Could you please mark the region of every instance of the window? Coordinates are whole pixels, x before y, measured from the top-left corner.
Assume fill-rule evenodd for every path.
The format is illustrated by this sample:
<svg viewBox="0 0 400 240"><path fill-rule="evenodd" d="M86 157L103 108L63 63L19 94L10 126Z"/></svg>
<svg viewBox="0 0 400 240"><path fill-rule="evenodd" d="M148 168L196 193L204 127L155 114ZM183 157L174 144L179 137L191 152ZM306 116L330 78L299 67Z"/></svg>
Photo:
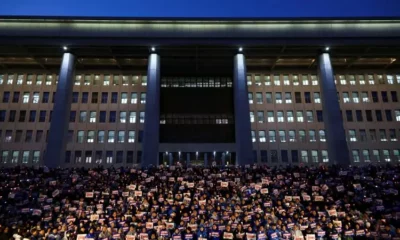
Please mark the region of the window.
<svg viewBox="0 0 400 240"><path fill-rule="evenodd" d="M308 163L308 152L305 150L301 150L301 158L302 162L307 163Z"/></svg>
<svg viewBox="0 0 400 240"><path fill-rule="evenodd" d="M352 150L353 162L360 162L359 154L359 150Z"/></svg>
<svg viewBox="0 0 400 240"><path fill-rule="evenodd" d="M289 142L296 142L296 134L294 130L289 130L288 134L289 136Z"/></svg>
<svg viewBox="0 0 400 240"><path fill-rule="evenodd" d="M272 103L273 102L272 99L272 93L268 92L266 94L266 99L267 103Z"/></svg>
<svg viewBox="0 0 400 240"><path fill-rule="evenodd" d="M250 113L250 122L253 123L254 123L255 120L254 113L252 110ZM399 110L399 112L400 112L400 111Z"/></svg>
<svg viewBox="0 0 400 240"><path fill-rule="evenodd" d="M74 83L74 85L79 86L81 83L80 84L82 77L81 75L76 75Z"/></svg>
<svg viewBox="0 0 400 240"><path fill-rule="evenodd" d="M248 98L249 104L253 104L253 93L252 92L248 92Z"/></svg>
<svg viewBox="0 0 400 240"><path fill-rule="evenodd" d="M292 103L292 99L291 92L286 92L285 95L285 103L287 104L291 104Z"/></svg>
<svg viewBox="0 0 400 240"><path fill-rule="evenodd" d="M115 139L115 131L108 131L108 143L114 143Z"/></svg>
<svg viewBox="0 0 400 240"><path fill-rule="evenodd" d="M252 76L251 75L247 75L247 85L252 85Z"/></svg>
<svg viewBox="0 0 400 240"><path fill-rule="evenodd" d="M124 143L125 139L125 131L118 131L118 143Z"/></svg>
<svg viewBox="0 0 400 240"><path fill-rule="evenodd" d="M268 162L268 152L265 150L261 150L260 152L261 162L265 162L264 163Z"/></svg>
<svg viewBox="0 0 400 240"><path fill-rule="evenodd" d="M379 102L378 95L379 94L375 91L372 91L371 93L373 102L375 103Z"/></svg>
<svg viewBox="0 0 400 240"><path fill-rule="evenodd" d="M8 85L12 85L13 84L14 76L13 74L9 74L8 77L7 85L8 83Z"/></svg>
<svg viewBox="0 0 400 240"><path fill-rule="evenodd" d="M84 131L78 131L77 140L78 143L83 143L84 139Z"/></svg>
<svg viewBox="0 0 400 240"><path fill-rule="evenodd" d="M286 134L284 130L279 130L279 134L280 142L286 142Z"/></svg>
<svg viewBox="0 0 400 240"><path fill-rule="evenodd" d="M130 113L129 118L129 122L132 123L136 123L136 112L130 112L129 115Z"/></svg>
<svg viewBox="0 0 400 240"><path fill-rule="evenodd" d="M400 75L396 75L396 79L398 84L400 84Z"/></svg>
<svg viewBox="0 0 400 240"><path fill-rule="evenodd" d="M276 142L276 134L274 130L269 130L269 142Z"/></svg>
<svg viewBox="0 0 400 240"><path fill-rule="evenodd" d="M305 85L309 85L308 75L302 75L302 85L307 86Z"/></svg>
<svg viewBox="0 0 400 240"><path fill-rule="evenodd" d="M5 135L4 142L12 142L12 130L6 130Z"/></svg>
<svg viewBox="0 0 400 240"><path fill-rule="evenodd" d="M286 86L290 85L289 76L290 75L283 75L283 82L285 86Z"/></svg>
<svg viewBox="0 0 400 240"><path fill-rule="evenodd" d="M389 129L389 133L390 141L397 141L396 130L397 129Z"/></svg>
<svg viewBox="0 0 400 240"><path fill-rule="evenodd" d="M379 132L380 137L380 141L387 141L386 132L386 130L384 129L380 129Z"/></svg>
<svg viewBox="0 0 400 240"><path fill-rule="evenodd" d="M304 92L305 102L306 103L311 103L311 97L310 92Z"/></svg>
<svg viewBox="0 0 400 240"><path fill-rule="evenodd" d="M80 151L75 151L75 163L81 163L82 159L82 152Z"/></svg>
<svg viewBox="0 0 400 240"><path fill-rule="evenodd" d="M23 83L23 77L25 76L21 75L18 75L17 78L17 85L22 85Z"/></svg>
<svg viewBox="0 0 400 240"><path fill-rule="evenodd" d="M259 142L266 142L266 135L265 131L260 131L258 132L259 138Z"/></svg>
<svg viewBox="0 0 400 240"><path fill-rule="evenodd" d="M255 141L256 143L256 139L255 132L254 130L251 130L251 135L253 144Z"/></svg>
<svg viewBox="0 0 400 240"><path fill-rule="evenodd" d="M293 85L295 86L299 86L299 79L298 75L293 75L292 77Z"/></svg>
<svg viewBox="0 0 400 240"><path fill-rule="evenodd" d="M129 84L129 77L124 75L123 77L122 75L122 85L124 86L128 86Z"/></svg>
<svg viewBox="0 0 400 240"><path fill-rule="evenodd" d="M293 111L287 111L287 122L294 122L294 118Z"/></svg>
<svg viewBox="0 0 400 240"><path fill-rule="evenodd" d="M262 111L258 111L257 113L257 117L258 123L263 123L264 121L264 112Z"/></svg>
<svg viewBox="0 0 400 240"><path fill-rule="evenodd" d="M364 162L370 162L371 161L370 156L369 150L363 150L362 152L364 160Z"/></svg>
<svg viewBox="0 0 400 240"><path fill-rule="evenodd" d="M372 122L373 120L372 115L372 111L370 110L366 110L366 118L368 122Z"/></svg>
<svg viewBox="0 0 400 240"><path fill-rule="evenodd" d="M374 159L376 162L380 162L380 155L379 150L373 150L373 155Z"/></svg>
<svg viewBox="0 0 400 240"><path fill-rule="evenodd" d="M359 103L359 97L358 92L352 92L352 99L354 103Z"/></svg>
<svg viewBox="0 0 400 240"><path fill-rule="evenodd" d="M39 113L39 122L45 122L46 120L46 112L45 110L41 110ZM70 120L71 118L71 113L75 113L73 116L73 122L75 122L75 117L76 113L75 111L71 111L70 114Z"/></svg>
<svg viewBox="0 0 400 240"><path fill-rule="evenodd" d="M80 111L79 122L82 123L86 122L87 120L87 112L85 111Z"/></svg>
<svg viewBox="0 0 400 240"><path fill-rule="evenodd" d="M6 118L6 110L0 110L0 122L4 122Z"/></svg>
<svg viewBox="0 0 400 240"><path fill-rule="evenodd" d="M38 130L37 129L36 134L35 142L41 142L43 137L43 130Z"/></svg>
<svg viewBox="0 0 400 240"><path fill-rule="evenodd" d="M400 162L400 150L393 150L393 155L395 160L397 160L397 162Z"/></svg>
<svg viewBox="0 0 400 240"><path fill-rule="evenodd" d="M277 111L277 122L284 122L284 112L282 111Z"/></svg>
<svg viewBox="0 0 400 240"><path fill-rule="evenodd" d="M89 95L88 92L83 92L82 94L82 98L81 103L88 103L88 99Z"/></svg>
<svg viewBox="0 0 400 240"><path fill-rule="evenodd" d="M389 150L382 150L385 162L390 162L391 160Z"/></svg>
<svg viewBox="0 0 400 240"><path fill-rule="evenodd" d="M18 103L19 101L20 92L14 92L13 95L12 103Z"/></svg>
<svg viewBox="0 0 400 240"><path fill-rule="evenodd" d="M137 93L131 93L131 104L137 104L137 100L138 98Z"/></svg>
<svg viewBox="0 0 400 240"><path fill-rule="evenodd" d="M269 75L265 75L264 78L264 83L266 86L270 86L271 84L271 79Z"/></svg>
<svg viewBox="0 0 400 240"><path fill-rule="evenodd" d="M263 102L263 97L261 92L257 92L256 94L256 98L257 104L262 104Z"/></svg>
<svg viewBox="0 0 400 240"><path fill-rule="evenodd" d="M133 158L134 152L132 151L127 151L127 154L126 163L133 163Z"/></svg>
<svg viewBox="0 0 400 240"><path fill-rule="evenodd" d="M123 151L117 151L116 154L116 163L119 164L123 163Z"/></svg>
<svg viewBox="0 0 400 240"><path fill-rule="evenodd" d="M274 122L274 112L272 111L267 111L267 121L270 122Z"/></svg>
<svg viewBox="0 0 400 240"><path fill-rule="evenodd" d="M319 162L318 157L318 151L316 150L311 150L311 152L312 162L317 163Z"/></svg>
<svg viewBox="0 0 400 240"><path fill-rule="evenodd" d="M26 111L25 110L21 110L19 116L19 122L25 122L26 115Z"/></svg>
<svg viewBox="0 0 400 240"><path fill-rule="evenodd" d="M317 115L317 121L319 122L323 122L323 114L322 110L318 110L316 111Z"/></svg>
<svg viewBox="0 0 400 240"><path fill-rule="evenodd" d="M349 75L348 77L350 85L355 85L356 84L355 80L355 76L353 75Z"/></svg>
<svg viewBox="0 0 400 240"><path fill-rule="evenodd" d="M304 122L303 112L301 111L297 111L296 114L297 118L297 122Z"/></svg>
<svg viewBox="0 0 400 240"><path fill-rule="evenodd" d="M306 111L307 118L307 122L313 122L313 111Z"/></svg>
<svg viewBox="0 0 400 240"><path fill-rule="evenodd" d="M29 122L35 122L36 116L36 110L31 110L29 116Z"/></svg>
<svg viewBox="0 0 400 240"><path fill-rule="evenodd" d="M388 96L386 91L382 91L381 93L382 101L384 102L388 102Z"/></svg>
<svg viewBox="0 0 400 240"><path fill-rule="evenodd" d="M119 84L119 75L113 75L113 86L118 86Z"/></svg>
<svg viewBox="0 0 400 240"><path fill-rule="evenodd" d="M0 74L0 84L3 84L4 80L4 75L2 74Z"/></svg>
<svg viewBox="0 0 400 240"><path fill-rule="evenodd" d="M105 86L109 86L110 84L110 75L105 75L104 78L103 85Z"/></svg>
<svg viewBox="0 0 400 240"><path fill-rule="evenodd" d="M14 122L16 117L16 111L15 110L11 110L9 116L9 120L7 121L11 122Z"/></svg>
<svg viewBox="0 0 400 240"><path fill-rule="evenodd" d="M363 117L362 112L361 110L356 110L356 116L357 122L362 122L363 121Z"/></svg>
<svg viewBox="0 0 400 240"><path fill-rule="evenodd" d="M280 75L274 75L274 85L276 86L280 86Z"/></svg>
<svg viewBox="0 0 400 240"><path fill-rule="evenodd" d="M19 151L12 151L12 156L11 163L18 163L19 155Z"/></svg>
<svg viewBox="0 0 400 240"><path fill-rule="evenodd" d="M393 121L392 115L392 111L390 110L385 110L386 120L389 122Z"/></svg>
<svg viewBox="0 0 400 240"><path fill-rule="evenodd" d="M139 76L133 76L132 79L132 86L136 86L138 84L139 80Z"/></svg>
<svg viewBox="0 0 400 240"><path fill-rule="evenodd" d="M370 85L374 85L375 84L374 77L373 75L368 75L368 81Z"/></svg>
<svg viewBox="0 0 400 240"><path fill-rule="evenodd" d="M143 140L143 131L140 130L139 132L138 141L140 144Z"/></svg>
<svg viewBox="0 0 400 240"><path fill-rule="evenodd" d="M95 111L91 111L90 114L90 121L91 123L95 123L97 118L96 113Z"/></svg>
<svg viewBox="0 0 400 240"><path fill-rule="evenodd" d="M33 151L33 159L32 159L34 164L35 164L39 163L40 159L40 151Z"/></svg>
<svg viewBox="0 0 400 240"><path fill-rule="evenodd" d="M376 116L376 120L379 122L383 121L382 113L381 110L375 110Z"/></svg>
<svg viewBox="0 0 400 240"><path fill-rule="evenodd" d="M299 130L299 142L306 142L305 131L303 130Z"/></svg>
<svg viewBox="0 0 400 240"><path fill-rule="evenodd" d="M396 121L400 121L400 110L395 110L395 113Z"/></svg>
<svg viewBox="0 0 400 240"><path fill-rule="evenodd" d="M360 134L360 141L362 142L366 142L367 140L366 130L365 129L361 129L359 130Z"/></svg>
<svg viewBox="0 0 400 240"><path fill-rule="evenodd" d="M362 100L364 103L368 103L370 100L369 99L368 92L363 92L361 93L362 99Z"/></svg>
<svg viewBox="0 0 400 240"><path fill-rule="evenodd" d="M349 103L350 102L349 93L347 92L343 92L343 102L345 103Z"/></svg>
<svg viewBox="0 0 400 240"><path fill-rule="evenodd" d="M319 92L314 92L314 103L321 103L320 94Z"/></svg>
<svg viewBox="0 0 400 240"><path fill-rule="evenodd" d="M27 130L26 133L25 138L25 142L31 142L32 140L33 134L33 130Z"/></svg>
<svg viewBox="0 0 400 240"><path fill-rule="evenodd" d="M88 143L93 143L94 141L95 136L95 132L93 131L88 131L87 140Z"/></svg>
<svg viewBox="0 0 400 240"><path fill-rule="evenodd" d="M33 103L39 103L39 100L40 96L39 98L39 92L34 92L33 95Z"/></svg>
<svg viewBox="0 0 400 240"><path fill-rule="evenodd" d="M4 103L8 103L9 101L10 96L10 92L6 91L8 92L4 92L3 95L2 103L3 102Z"/></svg>
<svg viewBox="0 0 400 240"><path fill-rule="evenodd" d="M64 158L65 162L66 163L70 163L71 159L71 151L66 151L65 154L65 160Z"/></svg>
<svg viewBox="0 0 400 240"><path fill-rule="evenodd" d="M312 142L316 142L316 137L315 130L309 130L309 141Z"/></svg>
<svg viewBox="0 0 400 240"><path fill-rule="evenodd" d="M73 141L74 131L72 130L68 130L67 141L68 143L72 143Z"/></svg>
<svg viewBox="0 0 400 240"><path fill-rule="evenodd" d="M85 75L84 78L84 84L85 86L89 86L91 82L91 75Z"/></svg>
<svg viewBox="0 0 400 240"><path fill-rule="evenodd" d="M29 103L29 100L30 96L29 92L24 92L23 99L23 103Z"/></svg>
<svg viewBox="0 0 400 240"><path fill-rule="evenodd" d="M347 83L344 75L339 75L340 84L342 85L346 85Z"/></svg>
<svg viewBox="0 0 400 240"><path fill-rule="evenodd" d="M101 103L104 104L108 103L108 93L106 92L102 92L102 94Z"/></svg>
<svg viewBox="0 0 400 240"><path fill-rule="evenodd" d="M370 140L373 142L375 142L377 138L376 135L376 130L375 129L371 129L369 130L370 136Z"/></svg>
<svg viewBox="0 0 400 240"><path fill-rule="evenodd" d="M302 103L301 97L301 93L299 92L295 92L295 102L298 103Z"/></svg>
<svg viewBox="0 0 400 240"><path fill-rule="evenodd" d="M139 115L140 121L140 123L144 123L145 121L145 112L140 112L140 117Z"/></svg>
<svg viewBox="0 0 400 240"><path fill-rule="evenodd" d="M326 142L326 139L325 130L319 130L319 137L321 142Z"/></svg>
<svg viewBox="0 0 400 240"><path fill-rule="evenodd" d="M276 92L278 93L275 93L275 101L277 104L281 104L282 102L282 94L280 92Z"/></svg>
<svg viewBox="0 0 400 240"><path fill-rule="evenodd" d="M98 131L97 142L100 143L104 143L105 139L105 131Z"/></svg>
<svg viewBox="0 0 400 240"><path fill-rule="evenodd" d="M109 116L109 122L111 123L115 123L116 121L116 111L110 111Z"/></svg>
<svg viewBox="0 0 400 240"><path fill-rule="evenodd" d="M353 119L352 110L346 110L346 117L348 122L353 122Z"/></svg>
<svg viewBox="0 0 400 240"><path fill-rule="evenodd" d="M395 91L391 91L391 94L392 102L398 102L397 92Z"/></svg>
<svg viewBox="0 0 400 240"><path fill-rule="evenodd" d="M145 104L146 102L146 93L141 93L140 98L140 102L141 104Z"/></svg>
<svg viewBox="0 0 400 240"><path fill-rule="evenodd" d="M126 112L122 112L121 110L119 117L120 123L126 123Z"/></svg>
<svg viewBox="0 0 400 240"><path fill-rule="evenodd" d="M387 80L388 84L394 84L393 76L391 75L387 75L386 78L387 76Z"/></svg>
<svg viewBox="0 0 400 240"><path fill-rule="evenodd" d="M72 97L72 103L78 103L79 97L79 93L77 92L73 92Z"/></svg>
<svg viewBox="0 0 400 240"><path fill-rule="evenodd" d="M43 92L42 99L42 103L48 103L49 101L49 92Z"/></svg>
<svg viewBox="0 0 400 240"><path fill-rule="evenodd" d="M33 79L34 76L30 74L28 74L27 77L27 85L32 85Z"/></svg>
<svg viewBox="0 0 400 240"><path fill-rule="evenodd" d="M118 101L118 93L116 92L112 92L111 99L111 103L117 103Z"/></svg>
<svg viewBox="0 0 400 240"><path fill-rule="evenodd" d="M135 131L129 131L128 134L128 142L130 143L134 143L135 141Z"/></svg>
<svg viewBox="0 0 400 240"><path fill-rule="evenodd" d="M354 130L349 130L349 140L352 142L356 142L357 140L356 135L356 131Z"/></svg>
<svg viewBox="0 0 400 240"><path fill-rule="evenodd" d="M100 123L105 123L106 121L106 111L100 111L100 115L99 120Z"/></svg>

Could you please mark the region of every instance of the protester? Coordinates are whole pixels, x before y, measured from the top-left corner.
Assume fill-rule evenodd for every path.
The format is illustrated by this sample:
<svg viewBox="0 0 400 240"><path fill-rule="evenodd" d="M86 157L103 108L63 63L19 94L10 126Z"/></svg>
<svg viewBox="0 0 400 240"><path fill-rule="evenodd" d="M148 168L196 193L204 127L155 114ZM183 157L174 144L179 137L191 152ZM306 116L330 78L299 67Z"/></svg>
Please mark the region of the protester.
<svg viewBox="0 0 400 240"><path fill-rule="evenodd" d="M315 239L395 239L400 237L400 199L398 195L400 167L395 165L387 166L375 166L342 168L337 166L301 167L297 166L277 167L258 166L195 168L176 166L141 169L114 168L76 169L55 169L18 167L0 169L0 240L19 239L51 240L90 239L110 239L147 240L151 239L196 240L210 239L214 240Z"/></svg>

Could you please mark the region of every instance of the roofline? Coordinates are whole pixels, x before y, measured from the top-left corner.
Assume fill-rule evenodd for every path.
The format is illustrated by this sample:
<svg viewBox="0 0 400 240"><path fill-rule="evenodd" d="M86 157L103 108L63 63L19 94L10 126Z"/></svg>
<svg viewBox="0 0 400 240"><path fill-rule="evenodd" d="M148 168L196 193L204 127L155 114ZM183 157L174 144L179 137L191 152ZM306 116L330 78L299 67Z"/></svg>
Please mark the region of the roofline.
<svg viewBox="0 0 400 240"><path fill-rule="evenodd" d="M388 20L400 20L400 16L386 16L378 17L380 16L368 17L116 17L94 16L39 16L17 15L0 15L0 20L53 20L57 21L68 20L110 20L129 20L136 21L134 20L143 21L364 21L379 20L383 21Z"/></svg>

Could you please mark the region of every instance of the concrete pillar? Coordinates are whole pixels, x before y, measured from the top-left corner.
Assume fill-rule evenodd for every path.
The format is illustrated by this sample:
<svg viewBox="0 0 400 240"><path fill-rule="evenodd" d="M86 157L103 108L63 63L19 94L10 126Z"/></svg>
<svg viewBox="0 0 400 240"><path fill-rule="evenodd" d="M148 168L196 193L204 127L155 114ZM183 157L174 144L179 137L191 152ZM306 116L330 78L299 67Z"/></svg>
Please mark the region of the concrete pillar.
<svg viewBox="0 0 400 240"><path fill-rule="evenodd" d="M340 111L340 105L338 99L336 86L331 63L330 56L328 53L320 53L318 57L318 70L321 92L321 96L323 111L323 115L326 134L329 159L330 162L346 166L350 164L349 150L347 144L343 121Z"/></svg>
<svg viewBox="0 0 400 240"><path fill-rule="evenodd" d="M251 128L250 117L249 112L250 112L248 100L247 77L246 65L245 58L243 54L236 54L234 58L234 77L233 81L234 101L235 127L236 155L237 159L236 164L239 165L252 164L252 149Z"/></svg>
<svg viewBox="0 0 400 240"><path fill-rule="evenodd" d="M186 165L189 166L190 164L190 153L187 153L186 156Z"/></svg>
<svg viewBox="0 0 400 240"><path fill-rule="evenodd" d="M208 158L206 157L208 157L207 153L204 153L204 166L207 167L208 165Z"/></svg>
<svg viewBox="0 0 400 240"><path fill-rule="evenodd" d="M168 153L168 157L169 163L170 166L174 165L173 162L173 157L172 153Z"/></svg>
<svg viewBox="0 0 400 240"><path fill-rule="evenodd" d="M55 98L55 102L53 107L52 118L48 135L48 141L44 158L44 165L50 168L55 168L61 165L64 161L68 138L69 118L71 106L73 86L73 82L75 67L75 56L70 53L65 53L63 54Z"/></svg>
<svg viewBox="0 0 400 240"><path fill-rule="evenodd" d="M152 52L148 59L147 85L146 100L145 117L143 141L143 157L142 166L146 167L150 165L156 166L158 165L159 147L159 139L160 97L160 58L158 54Z"/></svg>

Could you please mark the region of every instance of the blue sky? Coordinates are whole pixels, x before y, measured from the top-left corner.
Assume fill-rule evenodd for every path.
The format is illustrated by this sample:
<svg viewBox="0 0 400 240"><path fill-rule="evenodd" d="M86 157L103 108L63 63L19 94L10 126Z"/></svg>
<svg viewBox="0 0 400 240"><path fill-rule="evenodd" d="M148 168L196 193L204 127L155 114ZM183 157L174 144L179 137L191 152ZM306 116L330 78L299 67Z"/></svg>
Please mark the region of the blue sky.
<svg viewBox="0 0 400 240"><path fill-rule="evenodd" d="M106 16L110 17L114 16L125 17L365 17L400 16L400 0L204 0L200 1L192 0L62 0L0 0L0 15L25 15L48 16Z"/></svg>

